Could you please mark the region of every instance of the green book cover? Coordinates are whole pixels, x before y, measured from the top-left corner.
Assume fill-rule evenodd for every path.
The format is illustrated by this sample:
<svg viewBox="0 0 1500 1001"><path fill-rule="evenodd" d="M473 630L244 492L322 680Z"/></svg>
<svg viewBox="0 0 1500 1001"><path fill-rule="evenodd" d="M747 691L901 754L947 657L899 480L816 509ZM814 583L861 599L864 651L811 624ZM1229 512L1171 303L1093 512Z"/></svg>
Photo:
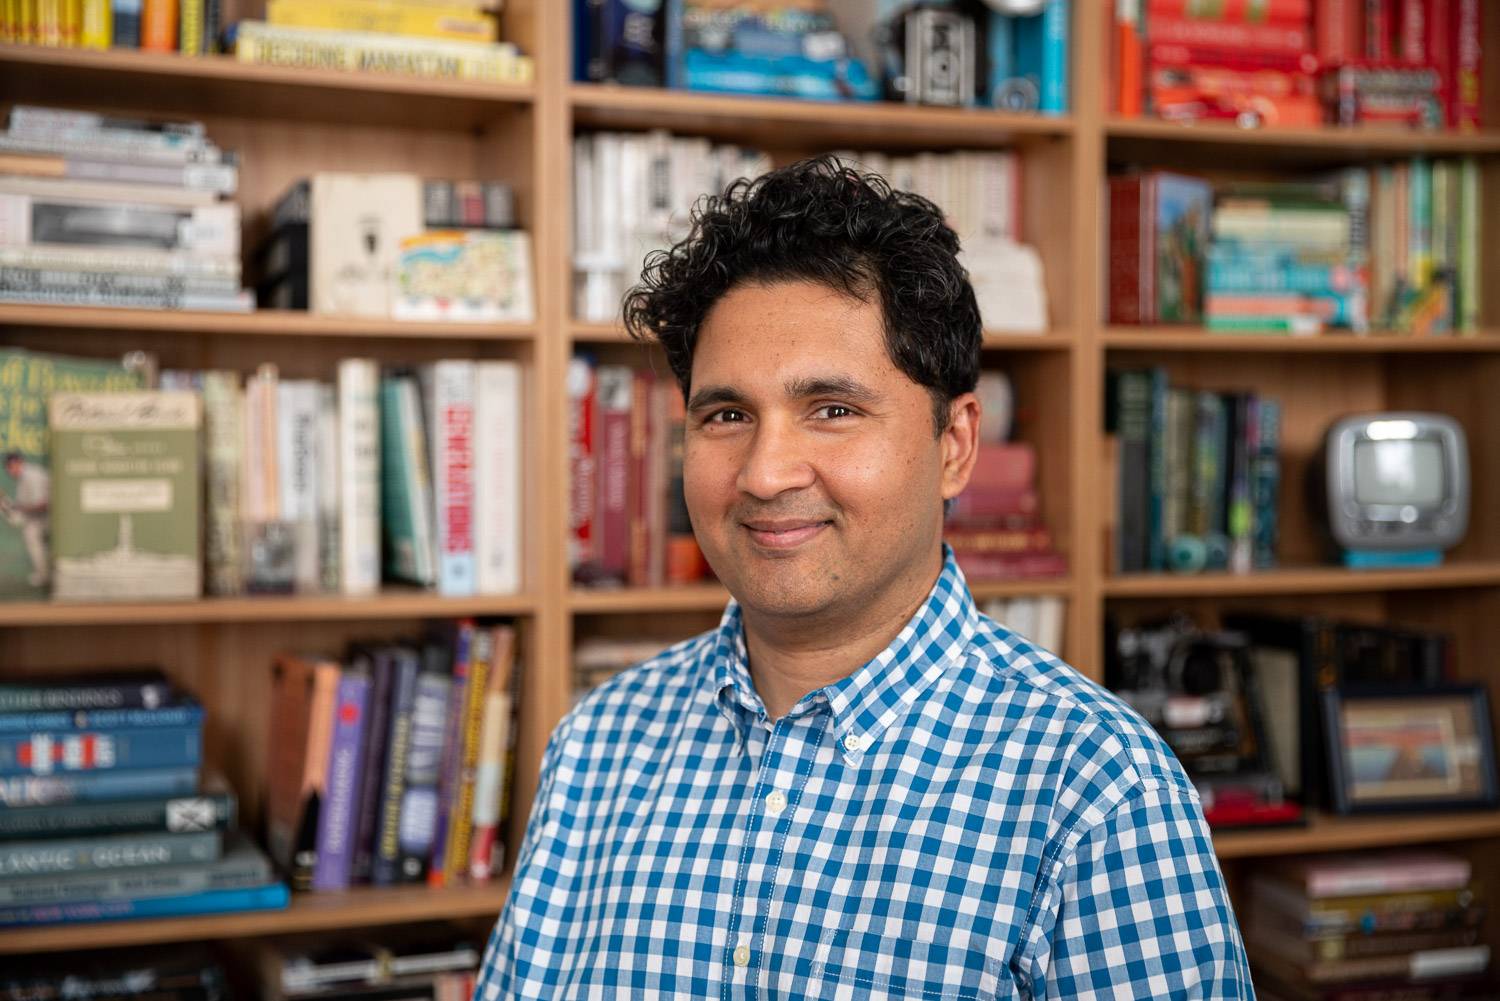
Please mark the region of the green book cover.
<svg viewBox="0 0 1500 1001"><path fill-rule="evenodd" d="M52 396L49 410L52 433L52 525L55 568L54 597L68 600L192 599L201 594L200 529L200 449L201 397L192 391L138 391L110 393L59 393Z"/></svg>
<svg viewBox="0 0 1500 1001"><path fill-rule="evenodd" d="M431 521L432 499L418 386L414 375L403 374L382 378L380 403L381 473L381 500L383 515L385 577L432 588L436 582L436 564Z"/></svg>
<svg viewBox="0 0 1500 1001"><path fill-rule="evenodd" d="M63 391L111 391L143 388L143 374L115 360L68 357L7 348L0 350L0 455L5 459L0 472L0 599L33 599L47 597L51 581L51 560L48 543L51 487L47 406L50 394Z"/></svg>

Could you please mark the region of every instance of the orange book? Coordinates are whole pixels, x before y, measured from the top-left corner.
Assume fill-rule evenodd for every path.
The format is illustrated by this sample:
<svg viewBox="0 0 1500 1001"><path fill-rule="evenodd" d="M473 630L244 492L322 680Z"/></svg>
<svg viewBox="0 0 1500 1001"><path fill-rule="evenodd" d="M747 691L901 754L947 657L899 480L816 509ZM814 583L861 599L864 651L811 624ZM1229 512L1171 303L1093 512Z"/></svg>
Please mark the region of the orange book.
<svg viewBox="0 0 1500 1001"><path fill-rule="evenodd" d="M1118 73L1117 111L1123 117L1139 117L1142 113L1142 41L1140 35L1140 0L1118 0L1116 8L1116 58Z"/></svg>
<svg viewBox="0 0 1500 1001"><path fill-rule="evenodd" d="M178 0L144 0L142 11L141 38L141 46L142 50L169 52L178 51L178 17L179 11Z"/></svg>

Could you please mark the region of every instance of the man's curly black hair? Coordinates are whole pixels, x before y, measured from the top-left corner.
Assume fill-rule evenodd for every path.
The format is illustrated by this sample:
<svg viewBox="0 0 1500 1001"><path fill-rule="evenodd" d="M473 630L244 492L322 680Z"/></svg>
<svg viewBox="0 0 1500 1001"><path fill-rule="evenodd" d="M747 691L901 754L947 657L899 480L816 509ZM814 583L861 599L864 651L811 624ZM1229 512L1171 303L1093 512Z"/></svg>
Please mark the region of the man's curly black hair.
<svg viewBox="0 0 1500 1001"><path fill-rule="evenodd" d="M885 346L895 366L930 392L937 434L948 426L950 401L977 386L982 328L976 301L966 270L958 261L959 240L934 203L909 192L893 191L885 179L850 168L833 156L820 156L730 184L721 195L704 197L693 210L691 233L675 246L648 256L640 282L624 296L625 327L637 340L658 340L684 393L688 392L693 354L701 323L715 303L733 288L749 283L810 281L866 302L878 300L884 314Z"/></svg>

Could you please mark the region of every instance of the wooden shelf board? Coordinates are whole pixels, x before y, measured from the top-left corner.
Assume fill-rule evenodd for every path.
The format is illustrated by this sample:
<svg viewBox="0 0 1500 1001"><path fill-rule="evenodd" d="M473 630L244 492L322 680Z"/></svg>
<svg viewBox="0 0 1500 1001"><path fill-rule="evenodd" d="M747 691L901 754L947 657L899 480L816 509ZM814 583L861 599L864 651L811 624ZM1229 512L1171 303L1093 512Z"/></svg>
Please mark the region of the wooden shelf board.
<svg viewBox="0 0 1500 1001"><path fill-rule="evenodd" d="M1442 813L1405 816L1344 817L1315 813L1306 827L1269 828L1262 830L1244 830L1216 833L1213 838L1216 854L1222 859L1245 858L1275 855L1408 845L1436 841L1447 841L1500 836L1500 810L1469 813Z"/></svg>
<svg viewBox="0 0 1500 1001"><path fill-rule="evenodd" d="M337 620L363 620L490 615L529 615L535 611L535 599L527 595L500 595L453 598L420 591L392 588L375 597L355 598L335 595L257 596L200 599L196 601L166 602L76 603L52 601L0 603L0 626L53 626Z"/></svg>
<svg viewBox="0 0 1500 1001"><path fill-rule="evenodd" d="M1225 122L1179 123L1146 118L1131 119L1111 118L1105 122L1105 135L1111 146L1130 151L1149 150L1153 158L1176 157L1183 146L1235 148L1251 155L1262 152L1299 159L1346 159L1377 155L1462 155L1500 152L1500 131L1460 132L1333 127L1277 128L1244 129Z"/></svg>
<svg viewBox="0 0 1500 1001"><path fill-rule="evenodd" d="M575 587L569 595L569 606L574 614L608 614L695 611L714 611L723 609L729 600L729 594L720 584L707 583L672 587L654 588L589 589Z"/></svg>
<svg viewBox="0 0 1500 1001"><path fill-rule="evenodd" d="M1150 350L1228 352L1359 354L1402 353L1479 353L1500 351L1500 330L1483 330L1473 336L1416 337L1407 335L1382 335L1356 336L1345 332L1318 336L1291 336L1275 334L1216 334L1199 327L1141 326L1114 326L1105 329L1103 344L1109 350Z"/></svg>
<svg viewBox="0 0 1500 1001"><path fill-rule="evenodd" d="M297 310L263 310L248 314L76 306L0 304L0 326L181 332L215 336L273 336L351 338L368 337L449 340L532 340L536 329L530 325L423 322L319 315Z"/></svg>
<svg viewBox="0 0 1500 1001"><path fill-rule="evenodd" d="M345 892L294 894L288 909L149 920L90 923L7 929L0 936L0 954L18 954L288 934L323 930L342 932L349 929L500 915L509 882L504 879L485 885L432 889L422 886L387 888L356 888Z"/></svg>
<svg viewBox="0 0 1500 1001"><path fill-rule="evenodd" d="M665 128L771 146L825 150L863 142L882 147L946 144L996 148L1035 138L1057 138L1071 136L1074 126L1070 116L1051 117L983 109L915 107L885 102L834 102L697 93L685 91L600 84L572 84L568 90L575 123L592 128Z"/></svg>
<svg viewBox="0 0 1500 1001"><path fill-rule="evenodd" d="M133 104L160 114L200 114L209 107L217 113L269 119L394 126L471 129L531 103L536 89L531 85L506 85L383 74L266 66L243 63L228 55L189 57L178 54L116 49L105 51L7 44L0 46L0 92L15 100L55 104L97 105L100 94L128 89Z"/></svg>
<svg viewBox="0 0 1500 1001"><path fill-rule="evenodd" d="M1020 334L996 331L986 331L983 336L983 345L985 349L1060 351L1068 350L1074 345L1075 339L1071 330L1056 330L1041 334ZM632 340L619 324L574 322L570 327L570 336L573 342L585 344L630 344Z"/></svg>
<svg viewBox="0 0 1500 1001"><path fill-rule="evenodd" d="M1377 570L1350 570L1334 566L1285 568L1239 574L1220 572L1193 574L1174 574L1162 573L1118 575L1105 580L1104 595L1111 598L1178 598L1208 596L1254 596L1327 593L1352 593L1386 591L1500 586L1500 562L1480 561L1460 561L1429 569Z"/></svg>

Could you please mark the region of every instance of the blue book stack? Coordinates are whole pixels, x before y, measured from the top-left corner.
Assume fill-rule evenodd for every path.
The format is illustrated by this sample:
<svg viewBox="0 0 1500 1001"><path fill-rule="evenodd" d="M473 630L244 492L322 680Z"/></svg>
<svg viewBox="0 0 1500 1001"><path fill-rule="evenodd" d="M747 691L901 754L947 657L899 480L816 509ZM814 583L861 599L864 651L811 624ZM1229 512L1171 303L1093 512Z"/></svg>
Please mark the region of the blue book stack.
<svg viewBox="0 0 1500 1001"><path fill-rule="evenodd" d="M234 831L237 806L233 793L216 777L201 783L204 709L195 699L174 689L161 672L146 671L59 678L45 684L33 681L0 683L0 927L201 914L285 907L288 895L261 849Z"/></svg>

